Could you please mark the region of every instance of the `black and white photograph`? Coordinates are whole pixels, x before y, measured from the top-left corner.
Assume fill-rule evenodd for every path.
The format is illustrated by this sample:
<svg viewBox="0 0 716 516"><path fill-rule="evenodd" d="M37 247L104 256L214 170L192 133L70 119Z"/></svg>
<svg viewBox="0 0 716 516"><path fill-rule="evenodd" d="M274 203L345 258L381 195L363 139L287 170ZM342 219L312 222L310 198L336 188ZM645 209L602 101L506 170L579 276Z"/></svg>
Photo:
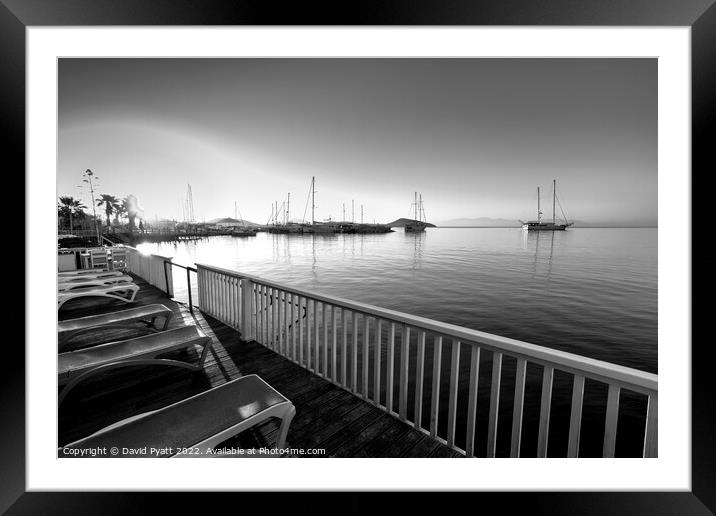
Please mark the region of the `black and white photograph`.
<svg viewBox="0 0 716 516"><path fill-rule="evenodd" d="M658 458L659 329L658 238L658 59L652 57L514 58L345 57L129 58L60 57L57 61L57 458L65 458L355 458L635 458L646 461Z"/></svg>
<svg viewBox="0 0 716 516"><path fill-rule="evenodd" d="M25 172L23 265L7 267L8 279L25 272L25 346L13 345L16 290L10 286L2 402L0 510L11 514L146 513L159 497L163 512L194 513L229 502L240 508L360 514L385 506L389 492L405 492L403 510L441 511L454 503L530 514L707 514L714 509L713 387L708 334L693 333L693 312L709 308L692 294L711 291L712 275L701 266L709 234L693 229L708 220L705 179L713 168L712 139L716 8L711 0L601 3L458 2L428 5L363 4L351 14L246 2L0 1L3 123L8 162L6 192L17 169Z"/></svg>

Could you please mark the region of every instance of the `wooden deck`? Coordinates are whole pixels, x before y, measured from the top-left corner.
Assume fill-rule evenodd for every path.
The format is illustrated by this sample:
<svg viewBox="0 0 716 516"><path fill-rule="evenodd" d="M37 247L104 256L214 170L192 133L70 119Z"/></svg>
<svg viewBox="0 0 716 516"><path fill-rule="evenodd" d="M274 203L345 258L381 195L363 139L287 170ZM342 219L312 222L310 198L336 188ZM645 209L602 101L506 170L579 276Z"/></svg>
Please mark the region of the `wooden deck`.
<svg viewBox="0 0 716 516"><path fill-rule="evenodd" d="M187 307L168 298L164 292L135 277L135 282L141 287L133 306L161 303L176 312L170 328L193 324L200 326L213 340L213 349L203 371L194 373L178 368L135 366L97 376L76 387L63 403L58 418L58 442L60 446L86 436L115 422L136 414L156 409L247 374L257 374L294 403L297 411L289 430L286 446L295 449L325 449L325 455L300 455L304 457L326 456L335 457L460 457L458 453L403 422L257 343L241 341L239 333L220 322L202 314L196 308L192 315ZM270 420L225 442L225 447L270 447L275 445L278 421ZM130 306L118 301L79 299L68 302L59 313L60 320L119 310ZM102 330L75 341L65 350L136 336L137 327L126 330ZM198 360L196 351L188 350L186 359Z"/></svg>

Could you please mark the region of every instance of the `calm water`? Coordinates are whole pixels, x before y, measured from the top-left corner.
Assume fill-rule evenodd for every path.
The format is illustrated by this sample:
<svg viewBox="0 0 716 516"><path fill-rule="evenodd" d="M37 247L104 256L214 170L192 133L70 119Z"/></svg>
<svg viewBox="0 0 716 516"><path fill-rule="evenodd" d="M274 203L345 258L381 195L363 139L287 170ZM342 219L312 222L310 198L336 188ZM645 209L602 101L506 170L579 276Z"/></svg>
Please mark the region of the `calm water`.
<svg viewBox="0 0 716 516"><path fill-rule="evenodd" d="M657 373L657 229L586 228L550 233L528 233L516 228L434 228L420 234L395 233L372 235L275 235L261 232L255 237L213 237L197 241L139 245L142 249L172 256L180 264L206 263L276 280L290 285L398 310ZM185 277L175 268L176 292L185 295Z"/></svg>

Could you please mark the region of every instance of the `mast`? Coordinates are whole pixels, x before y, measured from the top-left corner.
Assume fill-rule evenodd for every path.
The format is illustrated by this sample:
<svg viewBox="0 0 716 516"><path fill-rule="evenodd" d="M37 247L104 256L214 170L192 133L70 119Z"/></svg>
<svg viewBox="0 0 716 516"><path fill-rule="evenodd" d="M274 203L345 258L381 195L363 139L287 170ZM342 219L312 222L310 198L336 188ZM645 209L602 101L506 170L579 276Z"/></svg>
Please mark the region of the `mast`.
<svg viewBox="0 0 716 516"><path fill-rule="evenodd" d="M285 223L287 224L289 222L290 218L290 191L287 195L286 217Z"/></svg>
<svg viewBox="0 0 716 516"><path fill-rule="evenodd" d="M555 224L555 213L556 193L556 179L553 179L553 212L552 223Z"/></svg>
<svg viewBox="0 0 716 516"><path fill-rule="evenodd" d="M417 192L414 192L414 204L413 202L414 208L414 212L415 220L418 220L418 205Z"/></svg>
<svg viewBox="0 0 716 516"><path fill-rule="evenodd" d="M187 213L189 220L189 222L194 223L195 221L195 217L193 200L192 189L190 184L188 184L187 191Z"/></svg>
<svg viewBox="0 0 716 516"><path fill-rule="evenodd" d="M423 203L422 198L422 194L420 194L419 199L420 213L420 217L418 220L422 222L424 218Z"/></svg>
<svg viewBox="0 0 716 516"><path fill-rule="evenodd" d="M538 185L537 190L538 209L538 223L541 222L541 213L542 213L540 209L540 188Z"/></svg>
<svg viewBox="0 0 716 516"><path fill-rule="evenodd" d="M315 225L315 176L312 176L312 184L311 188L312 198L312 225Z"/></svg>

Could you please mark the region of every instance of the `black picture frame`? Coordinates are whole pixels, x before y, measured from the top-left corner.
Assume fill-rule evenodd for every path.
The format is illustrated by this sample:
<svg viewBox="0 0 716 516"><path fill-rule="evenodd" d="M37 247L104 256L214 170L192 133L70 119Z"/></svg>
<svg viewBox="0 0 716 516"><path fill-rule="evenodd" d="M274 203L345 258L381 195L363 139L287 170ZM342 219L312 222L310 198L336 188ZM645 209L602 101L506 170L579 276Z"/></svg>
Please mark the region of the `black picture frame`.
<svg viewBox="0 0 716 516"><path fill-rule="evenodd" d="M0 64L5 157L25 169L25 28L32 26L183 25L450 25L690 26L692 30L692 192L705 196L704 189L693 188L716 170L712 139L716 98L716 6L712 0L557 0L547 3L530 0L472 0L399 2L395 1L321 4L301 2L278 6L273 2L222 0L175 0L0 0ZM457 508L459 504L478 509L489 503L510 514L520 507L534 514L607 514L612 512L635 514L709 514L716 511L716 452L715 397L710 348L714 339L705 336L692 343L692 488L691 492L585 493L507 493L451 494L450 506ZM183 513L208 508L207 495L132 493L27 493L25 487L25 350L6 335L0 402L3 414L0 420L0 510L12 514L120 514L148 510L151 502L160 502L162 511ZM350 493L339 501L325 499L318 505L310 501L310 514L343 512L360 513L385 505L382 495ZM415 493L401 501L404 512L414 508L446 510L446 503ZM220 494L236 511L254 502L265 504L266 494ZM272 507L286 503L288 510L303 513L307 507L306 493L295 493L289 499L271 494ZM693 252L693 270L706 272L716 264L712 256ZM710 203L693 200L692 221L708 221ZM693 293L713 293L713 279L706 273L696 284ZM706 318L693 316L708 309L708 297L701 304L693 302L692 320L703 326ZM698 234L693 233L694 241L698 249Z"/></svg>

